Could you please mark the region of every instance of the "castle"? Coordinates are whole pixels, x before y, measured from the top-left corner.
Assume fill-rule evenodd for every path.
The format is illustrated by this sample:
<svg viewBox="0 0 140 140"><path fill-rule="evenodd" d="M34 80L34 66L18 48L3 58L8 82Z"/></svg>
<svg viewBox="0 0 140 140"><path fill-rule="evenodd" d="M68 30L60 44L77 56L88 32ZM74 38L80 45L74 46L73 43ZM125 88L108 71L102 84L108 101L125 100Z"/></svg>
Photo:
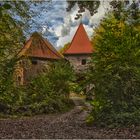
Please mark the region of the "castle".
<svg viewBox="0 0 140 140"><path fill-rule="evenodd" d="M66 50L61 54L56 50L48 40L43 38L41 35L36 32L32 34L32 35L29 39L25 44L23 48L20 50L19 55L21 57L22 57L21 61L18 62L16 70L16 75L15 80L16 78L16 83L21 85L25 83L33 76L42 71L44 66L51 62L56 61L63 59L64 59L68 60L73 67L76 72L79 72L85 70L88 66L88 62L90 59L93 49L89 39L83 25L84 24L80 24L70 44ZM28 67L27 59L25 62L24 59L27 58L31 61L30 67Z"/></svg>

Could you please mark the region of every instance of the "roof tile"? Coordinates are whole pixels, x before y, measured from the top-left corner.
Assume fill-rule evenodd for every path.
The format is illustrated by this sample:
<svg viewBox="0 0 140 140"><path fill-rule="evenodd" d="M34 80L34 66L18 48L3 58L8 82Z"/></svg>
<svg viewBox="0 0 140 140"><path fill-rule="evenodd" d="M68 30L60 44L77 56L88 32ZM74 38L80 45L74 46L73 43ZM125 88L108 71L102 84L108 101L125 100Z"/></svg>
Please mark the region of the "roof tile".
<svg viewBox="0 0 140 140"><path fill-rule="evenodd" d="M46 58L51 59L59 59L63 58L63 56L57 52L57 51L51 44L47 39L45 39L40 35L36 32L35 33L34 32L28 41L27 41L25 45L21 50L19 53L19 56L23 56L24 55L32 57Z"/></svg>
<svg viewBox="0 0 140 140"><path fill-rule="evenodd" d="M93 51L93 49L90 41L84 28L83 24L80 24L74 36L70 45L67 50L63 53L66 54L91 54Z"/></svg>

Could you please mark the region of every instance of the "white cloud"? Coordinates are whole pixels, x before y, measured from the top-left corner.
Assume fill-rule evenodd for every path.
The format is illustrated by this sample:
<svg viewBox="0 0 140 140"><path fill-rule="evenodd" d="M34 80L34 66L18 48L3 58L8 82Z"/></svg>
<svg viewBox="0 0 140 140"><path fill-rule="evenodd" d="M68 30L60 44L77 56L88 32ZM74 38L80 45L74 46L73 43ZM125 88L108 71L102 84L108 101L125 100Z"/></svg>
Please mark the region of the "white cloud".
<svg viewBox="0 0 140 140"><path fill-rule="evenodd" d="M59 38L57 42L56 43L56 47L63 47L64 45L65 44L69 42L71 42L72 39L75 33L80 22L79 20L75 20L74 17L75 19L76 14L78 11L78 7L76 4L69 13L68 11L66 15L64 18L64 22L63 24L56 27L55 31L54 32L56 36L57 34Z"/></svg>
<svg viewBox="0 0 140 140"><path fill-rule="evenodd" d="M105 16L105 12L106 13L108 9L110 9L109 1L100 0L101 3L96 14L91 17L90 20L89 24L92 26L97 26L100 22L100 20Z"/></svg>
<svg viewBox="0 0 140 140"><path fill-rule="evenodd" d="M87 10L86 9L84 13L82 13L82 19L75 20L76 14L77 14L79 9L78 5L76 5L72 8L70 12L66 12L67 3L66 0L61 1L55 0L53 0L50 8L46 14L42 16L41 21L43 20L44 21L44 25L42 29L42 33L44 33L48 31L50 32L50 36L47 35L46 37L51 39L54 37L58 38L58 40L50 40L50 42L55 42L54 46L58 48L59 47L63 47L65 43L71 42L72 39L81 21L84 23L84 26L89 38L91 37L94 31L93 30L99 23L100 21L104 16L109 6L109 1L105 0L100 0L101 2L101 4L99 8L97 13L95 15L91 16L89 11ZM45 23L50 23L46 25L45 24ZM46 29L47 27L47 31Z"/></svg>
<svg viewBox="0 0 140 140"><path fill-rule="evenodd" d="M72 39L77 29L76 25L75 27L71 28L70 32L68 32L70 33L63 37L62 36L60 37L59 38L56 44L57 47L63 47L64 45L65 44L69 42L71 42Z"/></svg>
<svg viewBox="0 0 140 140"><path fill-rule="evenodd" d="M86 31L89 38L90 39L93 34L94 31L93 28L89 27L91 26L85 25L84 26L84 27Z"/></svg>
<svg viewBox="0 0 140 140"><path fill-rule="evenodd" d="M59 38L56 44L57 47L64 46L64 44L68 43L69 41L70 43L81 21L81 19L75 20L76 15L78 11L79 10L78 5L75 5L72 10L68 13L67 14L65 18L64 16L64 21L63 25L58 26L56 29L55 34L58 35L59 33ZM86 24L87 25L84 25L86 31L90 39L94 31L93 29L100 23L100 21L104 16L107 11L107 10L109 7L109 1L107 1L101 0L101 4L99 8L97 13L95 15L91 16L89 11L87 10L86 9L84 13L82 13L82 22ZM59 29L60 29L60 30L57 30ZM61 30L61 34L60 31Z"/></svg>

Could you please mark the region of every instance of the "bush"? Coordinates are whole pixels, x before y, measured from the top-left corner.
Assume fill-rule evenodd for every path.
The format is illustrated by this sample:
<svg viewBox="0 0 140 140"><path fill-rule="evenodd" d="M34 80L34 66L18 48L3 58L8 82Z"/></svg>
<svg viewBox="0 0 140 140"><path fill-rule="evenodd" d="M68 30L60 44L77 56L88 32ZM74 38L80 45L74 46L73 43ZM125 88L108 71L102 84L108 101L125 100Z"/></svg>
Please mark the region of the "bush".
<svg viewBox="0 0 140 140"><path fill-rule="evenodd" d="M11 79L11 84L8 86L11 88L6 89L4 93L0 97L1 105L0 103L1 113L3 113L9 115L31 115L49 113L53 113L66 111L75 105L73 103L69 98L69 94L71 90L72 89L71 84L75 79L74 73L72 68L71 67L68 62L64 61L58 61L60 62L55 62L50 64L43 72L39 74L30 81L28 85L16 87L12 81Z"/></svg>
<svg viewBox="0 0 140 140"><path fill-rule="evenodd" d="M28 103L31 103L31 101L36 103L41 107L46 105L46 111L44 110L46 112L61 112L67 110L71 105L73 106L69 100L69 93L71 92L72 86L71 88L71 84L75 79L74 72L72 68L68 62L64 61L58 61L60 62L56 62L52 63L49 65L44 73L42 73L33 79L29 85L28 89L30 89L29 91L30 95L29 99L31 99L33 100L29 100Z"/></svg>

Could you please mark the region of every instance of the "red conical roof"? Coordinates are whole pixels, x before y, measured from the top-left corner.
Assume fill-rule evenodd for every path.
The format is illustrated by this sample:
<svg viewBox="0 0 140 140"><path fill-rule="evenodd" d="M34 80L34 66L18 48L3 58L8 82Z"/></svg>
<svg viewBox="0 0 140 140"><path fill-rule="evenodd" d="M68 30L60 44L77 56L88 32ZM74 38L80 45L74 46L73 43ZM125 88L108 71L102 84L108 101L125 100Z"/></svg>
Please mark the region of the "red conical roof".
<svg viewBox="0 0 140 140"><path fill-rule="evenodd" d="M28 41L27 41L25 45L19 53L19 56L23 56L36 57L40 58L55 59L61 59L63 56L59 54L55 48L50 44L48 40L45 39L40 35L36 32L35 33L34 32Z"/></svg>
<svg viewBox="0 0 140 140"><path fill-rule="evenodd" d="M93 51L93 49L90 41L85 30L83 26L83 24L80 24L76 32L70 45L68 48L64 53L65 54L91 54Z"/></svg>

